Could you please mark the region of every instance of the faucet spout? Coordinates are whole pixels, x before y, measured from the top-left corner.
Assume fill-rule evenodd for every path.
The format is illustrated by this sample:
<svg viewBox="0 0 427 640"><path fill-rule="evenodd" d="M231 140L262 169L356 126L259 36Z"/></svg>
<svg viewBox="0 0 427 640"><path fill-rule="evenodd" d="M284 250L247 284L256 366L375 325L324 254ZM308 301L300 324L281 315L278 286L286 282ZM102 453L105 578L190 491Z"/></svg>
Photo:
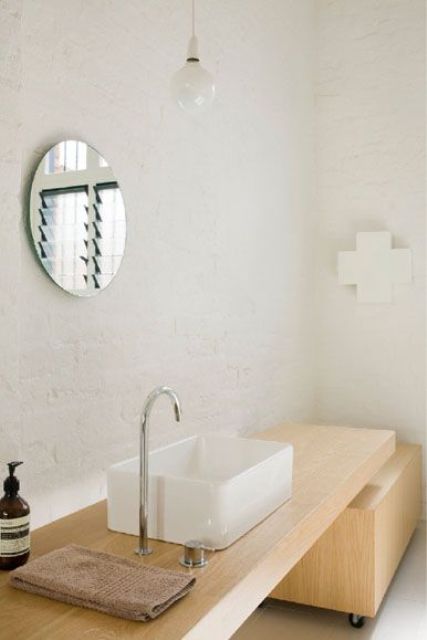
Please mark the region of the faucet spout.
<svg viewBox="0 0 427 640"><path fill-rule="evenodd" d="M179 403L175 403L174 406L175 416L175 420L178 422L182 421L181 420L181 411Z"/></svg>
<svg viewBox="0 0 427 640"><path fill-rule="evenodd" d="M139 555L149 555L153 551L148 545L148 485L149 481L148 466L148 431L149 419L153 405L159 396L166 395L170 398L173 405L176 422L180 422L181 418L181 411L179 399L176 393L170 388L166 386L161 386L154 389L148 396L144 404L141 421L140 442L139 488L139 547L134 551Z"/></svg>

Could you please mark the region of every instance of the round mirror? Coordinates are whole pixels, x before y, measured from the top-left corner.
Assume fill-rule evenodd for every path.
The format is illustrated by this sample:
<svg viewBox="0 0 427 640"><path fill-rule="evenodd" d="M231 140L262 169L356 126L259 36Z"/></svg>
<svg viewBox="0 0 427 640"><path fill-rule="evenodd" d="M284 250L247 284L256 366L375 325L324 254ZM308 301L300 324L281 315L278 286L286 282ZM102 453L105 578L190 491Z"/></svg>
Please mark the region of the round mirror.
<svg viewBox="0 0 427 640"><path fill-rule="evenodd" d="M55 145L46 153L37 168L32 182L30 204L30 226L36 252L44 269L56 284L69 293L78 296L93 296L106 287L117 273L124 253L126 234L125 208L120 188L108 163L92 148L84 142L73 140L66 140Z"/></svg>

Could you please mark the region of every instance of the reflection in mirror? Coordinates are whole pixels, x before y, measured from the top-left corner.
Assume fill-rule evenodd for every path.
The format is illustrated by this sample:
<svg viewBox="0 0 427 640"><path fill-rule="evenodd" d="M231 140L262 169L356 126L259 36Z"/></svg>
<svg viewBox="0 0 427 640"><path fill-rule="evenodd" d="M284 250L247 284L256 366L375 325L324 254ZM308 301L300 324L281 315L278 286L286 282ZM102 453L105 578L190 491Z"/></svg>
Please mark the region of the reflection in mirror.
<svg viewBox="0 0 427 640"><path fill-rule="evenodd" d="M30 223L35 249L42 265L54 282L71 294L79 296L92 296L107 286L118 271L124 253L126 234L125 208L120 188L106 160L84 142L68 140L57 144L48 151L37 168L31 187Z"/></svg>

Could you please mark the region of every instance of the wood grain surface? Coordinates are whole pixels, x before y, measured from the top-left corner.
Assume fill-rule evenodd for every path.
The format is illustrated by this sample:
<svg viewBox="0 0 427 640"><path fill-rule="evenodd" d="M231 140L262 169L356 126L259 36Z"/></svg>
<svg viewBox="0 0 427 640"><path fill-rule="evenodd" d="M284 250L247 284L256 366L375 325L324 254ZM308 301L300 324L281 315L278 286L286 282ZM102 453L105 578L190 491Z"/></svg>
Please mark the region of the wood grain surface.
<svg viewBox="0 0 427 640"><path fill-rule="evenodd" d="M420 517L421 505L421 446L399 443L395 453L372 479L274 590L270 596L278 599L372 617L376 614Z"/></svg>
<svg viewBox="0 0 427 640"><path fill-rule="evenodd" d="M394 431L325 426L288 424L252 436L270 440L290 442L295 447L293 498L227 549L213 554L207 567L194 571L198 581L192 592L154 621L143 623L122 620L90 610L71 606L16 590L8 585L8 574L0 575L0 640L177 640L226 640L295 565L390 457L396 448ZM136 539L132 536L108 531L106 523L106 505L103 501L34 531L32 537L32 558L72 542L133 559L138 562L177 570L190 571L180 567L178 560L182 553L182 546L153 541L154 554L139 560L134 554Z"/></svg>

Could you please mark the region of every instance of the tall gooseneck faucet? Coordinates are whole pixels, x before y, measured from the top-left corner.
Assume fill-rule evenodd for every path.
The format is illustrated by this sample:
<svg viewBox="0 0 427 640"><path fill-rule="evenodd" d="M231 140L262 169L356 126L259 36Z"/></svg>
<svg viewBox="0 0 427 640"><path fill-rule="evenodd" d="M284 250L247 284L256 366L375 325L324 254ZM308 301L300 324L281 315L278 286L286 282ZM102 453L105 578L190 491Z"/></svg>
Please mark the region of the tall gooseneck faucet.
<svg viewBox="0 0 427 640"><path fill-rule="evenodd" d="M134 551L139 555L148 555L153 552L148 546L148 503L149 489L148 482L149 478L148 469L148 427L150 414L154 403L158 397L164 394L170 397L173 404L176 422L180 422L181 414L180 403L177 395L171 388L164 386L156 388L148 395L143 408L141 424L140 441L139 489L140 504L139 505L139 547Z"/></svg>

